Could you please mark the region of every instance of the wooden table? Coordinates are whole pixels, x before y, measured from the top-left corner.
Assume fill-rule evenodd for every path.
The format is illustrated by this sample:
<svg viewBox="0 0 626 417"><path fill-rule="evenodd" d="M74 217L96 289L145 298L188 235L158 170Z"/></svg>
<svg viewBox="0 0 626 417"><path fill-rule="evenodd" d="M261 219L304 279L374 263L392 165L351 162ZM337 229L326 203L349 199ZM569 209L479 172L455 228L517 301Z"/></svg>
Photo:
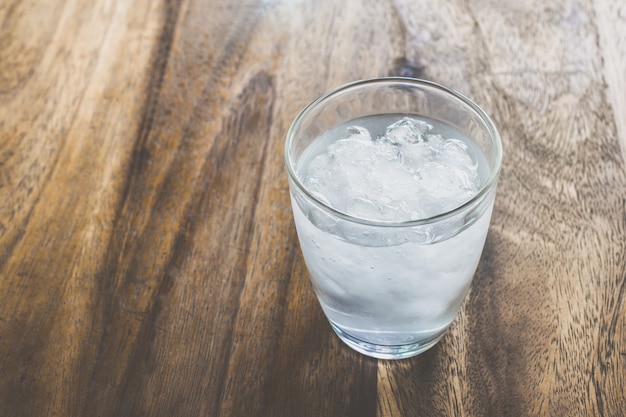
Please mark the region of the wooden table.
<svg viewBox="0 0 626 417"><path fill-rule="evenodd" d="M622 0L442 1L315 0L1 0L0 5L0 416L622 416L626 415L626 6ZM420 77L445 84L471 97L491 115L502 134L505 158L490 233L471 291L453 326L437 346L416 358L399 361L378 361L351 351L333 334L314 297L295 236L282 153L286 131L299 110L318 95L347 81L393 74Z"/></svg>

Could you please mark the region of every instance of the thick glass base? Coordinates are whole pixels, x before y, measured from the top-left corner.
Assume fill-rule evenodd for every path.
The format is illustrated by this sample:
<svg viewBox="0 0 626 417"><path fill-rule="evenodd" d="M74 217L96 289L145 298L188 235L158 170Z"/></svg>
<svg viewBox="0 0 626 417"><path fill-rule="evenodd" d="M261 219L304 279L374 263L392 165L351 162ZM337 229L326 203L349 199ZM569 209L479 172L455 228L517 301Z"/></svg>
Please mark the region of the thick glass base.
<svg viewBox="0 0 626 417"><path fill-rule="evenodd" d="M346 333L330 321L331 326L340 339L351 348L367 356L382 359L394 360L395 359L403 359L415 356L431 348L442 338L445 333L445 329L439 334L424 340L410 344L394 345L379 345L370 343L356 338Z"/></svg>

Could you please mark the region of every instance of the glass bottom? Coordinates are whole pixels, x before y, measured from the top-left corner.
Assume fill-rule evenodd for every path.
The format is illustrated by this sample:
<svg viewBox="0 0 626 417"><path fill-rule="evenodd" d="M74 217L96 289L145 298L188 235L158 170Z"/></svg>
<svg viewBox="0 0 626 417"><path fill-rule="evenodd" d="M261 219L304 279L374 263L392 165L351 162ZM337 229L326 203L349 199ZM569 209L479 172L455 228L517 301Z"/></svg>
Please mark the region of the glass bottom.
<svg viewBox="0 0 626 417"><path fill-rule="evenodd" d="M334 323L330 322L331 326L334 331L343 342L356 351L370 357L392 360L409 358L424 352L432 347L442 338L445 333L445 329L439 334L423 340L414 343L398 345L378 345L367 342L354 337L345 332Z"/></svg>

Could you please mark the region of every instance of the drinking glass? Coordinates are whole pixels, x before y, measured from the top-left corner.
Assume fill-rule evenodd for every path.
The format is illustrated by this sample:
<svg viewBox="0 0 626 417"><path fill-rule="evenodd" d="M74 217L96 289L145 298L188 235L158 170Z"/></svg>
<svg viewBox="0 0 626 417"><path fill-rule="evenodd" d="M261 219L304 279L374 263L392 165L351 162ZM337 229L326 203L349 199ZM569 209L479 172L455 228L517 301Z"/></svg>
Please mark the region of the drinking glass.
<svg viewBox="0 0 626 417"><path fill-rule="evenodd" d="M286 138L285 155L294 220L302 253L318 300L332 328L343 342L357 351L376 358L397 359L414 356L435 345L442 337L461 307L476 270L485 242L491 216L502 159L500 136L491 119L479 106L461 94L436 83L417 79L392 77L358 81L342 86L323 95L304 108L291 125ZM359 128L351 127L369 123L375 142L389 121L406 117L425 122L462 141L468 149L471 163L477 164L480 183L474 195L460 205L416 218L397 220L358 215L342 209L315 190L306 180L306 170L314 157ZM338 178L337 187L349 196L351 183ZM423 186L438 189L447 179L432 179ZM391 169L385 179L392 187L398 179ZM416 161L416 172L429 161ZM389 209L382 205L374 208L382 213ZM365 166L363 172L367 175L369 167Z"/></svg>

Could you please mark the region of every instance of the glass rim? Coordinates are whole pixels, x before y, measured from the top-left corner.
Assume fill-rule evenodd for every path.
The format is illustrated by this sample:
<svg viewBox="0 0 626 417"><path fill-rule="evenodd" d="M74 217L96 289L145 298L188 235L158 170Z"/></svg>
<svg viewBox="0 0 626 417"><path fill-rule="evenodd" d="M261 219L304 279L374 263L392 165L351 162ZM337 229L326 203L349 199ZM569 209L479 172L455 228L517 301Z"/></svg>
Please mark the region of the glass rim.
<svg viewBox="0 0 626 417"><path fill-rule="evenodd" d="M287 132L284 151L285 162L289 177L302 193L317 206L335 216L347 221L370 226L391 227L412 227L436 223L454 216L466 210L481 201L490 190L496 185L502 165L502 147L501 138L494 123L484 110L473 101L464 95L452 89L431 81L416 78L402 77L378 77L349 82L324 93L304 107L295 118ZM339 94L369 84L389 84L419 86L438 90L466 105L478 115L485 125L494 144L495 154L495 162L487 180L473 197L459 206L435 215L419 219L397 221L375 220L354 216L339 210L323 202L307 189L295 171L295 163L290 156L290 148L295 136L295 132L300 125L303 118L315 108Z"/></svg>

